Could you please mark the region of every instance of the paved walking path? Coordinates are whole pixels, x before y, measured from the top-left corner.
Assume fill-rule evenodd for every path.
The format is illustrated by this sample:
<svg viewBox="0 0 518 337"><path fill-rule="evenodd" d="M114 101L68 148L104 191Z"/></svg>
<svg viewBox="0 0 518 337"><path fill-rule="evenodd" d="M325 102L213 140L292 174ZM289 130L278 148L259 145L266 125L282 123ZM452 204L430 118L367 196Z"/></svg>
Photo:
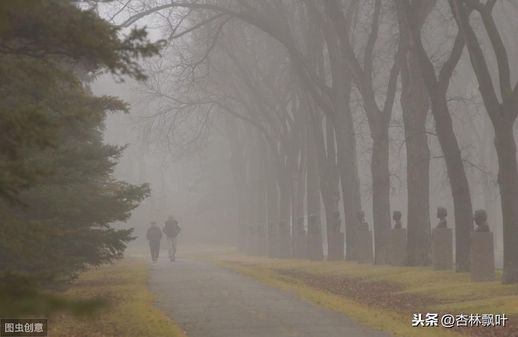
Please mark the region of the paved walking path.
<svg viewBox="0 0 518 337"><path fill-rule="evenodd" d="M390 337L386 334L364 327L339 313L321 307L303 300L293 294L261 284L250 278L209 263L187 259L179 259L173 264L162 258L158 263L151 266L151 275L150 284L152 291L157 294L158 306L173 318L187 333L189 337L371 337Z"/></svg>

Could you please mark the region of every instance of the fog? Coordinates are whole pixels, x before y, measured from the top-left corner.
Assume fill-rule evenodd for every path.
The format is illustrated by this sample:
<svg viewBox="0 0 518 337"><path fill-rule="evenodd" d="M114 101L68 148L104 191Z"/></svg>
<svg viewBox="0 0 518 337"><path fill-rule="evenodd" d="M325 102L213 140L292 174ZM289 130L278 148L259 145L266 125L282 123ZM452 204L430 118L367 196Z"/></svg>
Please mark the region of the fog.
<svg viewBox="0 0 518 337"><path fill-rule="evenodd" d="M130 244L128 252L141 252L147 248L146 231L152 221L162 226L168 216L172 215L183 224L182 244L193 245L233 246L237 238L236 207L236 197L228 163L229 154L223 135L217 130L211 130L210 138L189 153L179 153L171 149L175 144L165 144L160 141L160 136L149 134L157 131L148 129L153 120L153 112L148 108L146 103L139 103L138 84L134 82L117 83L111 76L105 76L96 81L92 88L96 94L118 96L131 104L131 111L127 114L114 114L107 117L104 139L108 143L127 147L114 172L115 178L135 184L150 183L152 194L134 212L126 224L118 224L122 228L135 228L136 240Z"/></svg>
<svg viewBox="0 0 518 337"><path fill-rule="evenodd" d="M116 95L131 103L131 113L110 115L106 122L105 140L110 143L128 146L115 172L117 178L136 183L150 182L152 193L135 211L128 223L140 237L134 245L143 244L142 236L150 221L162 223L169 214L177 215L185 229L183 241L190 243L237 245L239 229L260 222L267 222L279 216L294 226L295 218L302 215L307 219L307 200L302 196L302 209L297 209L301 203L292 198L290 210L268 215L268 201L257 200L257 195L247 197L262 210L238 213L243 204L242 188L236 175L239 166L246 171L248 188L255 186L254 179L265 185L271 172L263 165L254 174L254 167L268 160L261 152L273 136L281 159L289 161L290 151L299 151L296 166L286 173L291 181L276 181L277 189L286 184L296 189L297 175L304 170L304 133L311 121L297 116L305 113L298 105L307 104L298 87L308 90L292 52L284 46L289 43L242 20L215 20L196 26L210 11L197 10L196 15L174 7L140 16L137 5L131 10L123 11L111 20L118 22L138 17L133 24L149 26L152 38L168 40L160 55L142 63L150 78L145 82L116 83L109 75L102 76L93 83L94 93ZM471 190L472 209L485 209L489 215L489 223L495 235L496 264L502 265L503 249L500 202L497 183L498 163L493 144L494 132L485 111L468 53L464 51L452 75L447 93L453 128ZM407 144L401 101L401 83L397 82L388 126L390 183L388 187L391 210L400 210L405 218L408 213ZM361 203L367 222L374 231L373 204L373 181L371 171L373 140L364 106L369 99L353 86L349 102L354 132ZM430 153L429 212L421 220L435 226L435 209L442 205L449 210L450 223L454 226L453 199L443 153L436 134L433 114L428 110L423 126ZM382 9L383 20L373 49L372 80L377 103L381 108L390 93L385 90L394 53L397 49L395 8L387 4ZM300 26L304 15L295 11L289 20L286 12L271 20L281 20L290 29L296 49L314 48L312 58L321 57L315 65L323 83L332 89L340 85L333 71L332 56L323 41L310 41L311 27ZM439 4L430 13L423 36L428 51L439 69L451 50L456 30L455 24L442 17L449 7ZM317 114L321 124L324 156L334 156L335 169L323 166L318 169L330 170L320 178L335 174L340 165L340 139L329 142L338 131L330 129L333 119L323 111ZM364 51L373 8L366 4L357 9L355 50L359 56ZM514 27L505 10L517 10L508 3L497 5L494 12L511 56L518 49L509 39ZM326 213L336 206L341 219L348 219L340 202L333 206L320 195L319 211L324 249L327 245ZM232 163L233 153L232 142L242 143L241 163ZM275 8L265 4L256 7L258 17ZM110 4L100 10L108 18L118 5ZM495 77L497 63L488 50L488 62ZM345 199L338 186L340 179L336 176L334 189L338 200ZM142 2L142 8L152 8L159 4ZM263 144L254 144L254 137L260 137ZM341 231L346 233L345 222L341 221ZM319 102L309 102L310 110ZM285 3L286 8L300 4ZM488 37L481 34L482 45ZM295 146L299 149L283 149Z"/></svg>
<svg viewBox="0 0 518 337"><path fill-rule="evenodd" d="M518 62L518 0L45 0L0 2L0 328L0 336L88 336L163 337L424 336L518 337Z"/></svg>

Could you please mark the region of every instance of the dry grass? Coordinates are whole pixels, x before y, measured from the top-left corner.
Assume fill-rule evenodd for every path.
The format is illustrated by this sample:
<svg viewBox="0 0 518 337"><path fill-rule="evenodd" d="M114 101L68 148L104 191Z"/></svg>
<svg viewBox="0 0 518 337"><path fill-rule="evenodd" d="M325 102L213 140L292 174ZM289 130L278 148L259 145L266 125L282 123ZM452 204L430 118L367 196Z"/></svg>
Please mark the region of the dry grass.
<svg viewBox="0 0 518 337"><path fill-rule="evenodd" d="M503 285L498 282L470 283L468 274L451 272L438 272L427 268L380 266L360 264L349 262L313 262L302 260L292 260L249 257L225 252L203 255L219 264L247 275L267 284L295 292L303 298L343 313L369 326L388 332L395 336L408 337L486 336L511 337L518 336L514 320L518 319L518 285ZM483 328L468 330L458 329L454 331L442 328L411 328L411 312L435 312L459 314L482 313L505 314L511 317L509 328Z"/></svg>
<svg viewBox="0 0 518 337"><path fill-rule="evenodd" d="M77 281L64 295L74 298L87 298L98 297L106 301L107 305L93 314L88 316L75 317L67 314L61 314L49 318L49 336L60 337L185 337L184 332L162 312L154 306L154 296L148 289L148 270L144 260L132 258L124 260L114 265L93 269L82 274Z"/></svg>

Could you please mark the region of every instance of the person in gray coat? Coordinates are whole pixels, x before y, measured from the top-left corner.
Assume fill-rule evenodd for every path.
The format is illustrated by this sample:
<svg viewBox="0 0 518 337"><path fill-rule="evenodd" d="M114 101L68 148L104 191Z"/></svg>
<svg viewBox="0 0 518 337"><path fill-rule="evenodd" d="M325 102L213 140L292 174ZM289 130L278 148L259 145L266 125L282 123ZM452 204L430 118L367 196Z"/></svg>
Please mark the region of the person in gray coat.
<svg viewBox="0 0 518 337"><path fill-rule="evenodd" d="M170 216L165 223L163 231L166 236L169 256L171 262L175 262L176 248L176 240L178 235L181 230L176 219L172 216Z"/></svg>

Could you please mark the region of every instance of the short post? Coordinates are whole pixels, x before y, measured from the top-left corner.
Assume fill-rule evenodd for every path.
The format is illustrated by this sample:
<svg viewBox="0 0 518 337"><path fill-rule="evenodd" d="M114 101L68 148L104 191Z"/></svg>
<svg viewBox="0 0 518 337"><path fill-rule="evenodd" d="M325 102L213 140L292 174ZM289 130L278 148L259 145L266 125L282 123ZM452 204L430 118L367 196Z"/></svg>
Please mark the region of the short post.
<svg viewBox="0 0 518 337"><path fill-rule="evenodd" d="M406 265L406 260L407 234L407 230L403 228L393 228L390 233L389 259L389 264L396 266L402 266Z"/></svg>
<svg viewBox="0 0 518 337"><path fill-rule="evenodd" d="M294 257L299 258L304 258L306 255L306 232L304 226L304 217L299 217L296 222L294 231L295 235L296 236L292 239L294 240L294 244L293 249Z"/></svg>
<svg viewBox="0 0 518 337"><path fill-rule="evenodd" d="M249 225L248 228L247 250L247 254L251 256L257 255L256 254L256 236L255 229L254 225Z"/></svg>
<svg viewBox="0 0 518 337"><path fill-rule="evenodd" d="M402 221L401 223L402 213L399 211L394 211L393 214L394 225L389 235L389 247L388 258L389 264L397 266L402 266L406 265L406 261L407 233L406 229L402 228Z"/></svg>
<svg viewBox="0 0 518 337"><path fill-rule="evenodd" d="M356 244L357 254L357 259L359 263L373 263L373 246L372 233L367 226L361 226L357 228L356 235L357 240Z"/></svg>
<svg viewBox="0 0 518 337"><path fill-rule="evenodd" d="M344 260L344 233L340 231L336 232L335 231L331 237L329 237L330 242L328 242L328 259L329 261L333 261Z"/></svg>
<svg viewBox="0 0 518 337"><path fill-rule="evenodd" d="M453 241L452 230L447 227L447 210L443 207L437 207L437 217L439 221L438 225L432 231L432 268L435 270L448 270L453 268Z"/></svg>
<svg viewBox="0 0 518 337"><path fill-rule="evenodd" d="M268 257L276 258L279 255L278 250L278 246L279 240L278 235L278 231L276 227L272 222L268 223L268 232L267 236L268 242L267 241L268 253Z"/></svg>
<svg viewBox="0 0 518 337"><path fill-rule="evenodd" d="M279 257L282 258L286 258L290 257L290 230L287 222L285 221L280 221L279 224L279 234L278 238L279 240L278 245Z"/></svg>
<svg viewBox="0 0 518 337"><path fill-rule="evenodd" d="M321 241L320 223L320 219L318 215L313 214L309 216L308 222L307 241L307 246L306 250L308 259L314 261L319 261L323 259L323 255Z"/></svg>
<svg viewBox="0 0 518 337"><path fill-rule="evenodd" d="M365 215L364 211L360 210L357 214L358 223L355 229L355 238L356 240L354 248L356 260L360 263L371 263L374 261L373 250L373 246L372 233L369 229L369 225L365 220Z"/></svg>
<svg viewBox="0 0 518 337"><path fill-rule="evenodd" d="M432 266L434 270L447 270L452 269L453 265L453 245L452 230L449 228L435 228L432 232Z"/></svg>
<svg viewBox="0 0 518 337"><path fill-rule="evenodd" d="M474 220L477 226L474 232L471 233L471 249L470 254L471 280L475 282L495 281L495 269L494 242L493 233L489 231L489 227L487 224L487 213L483 210L476 210L474 216Z"/></svg>
<svg viewBox="0 0 518 337"><path fill-rule="evenodd" d="M333 217L331 225L329 229L332 232L328 236L328 251L327 260L331 261L344 260L344 234L341 230L341 222L340 215L339 211L334 211Z"/></svg>
<svg viewBox="0 0 518 337"><path fill-rule="evenodd" d="M267 246L266 225L263 223L258 225L258 253L259 256L266 256L267 254L268 246Z"/></svg>

